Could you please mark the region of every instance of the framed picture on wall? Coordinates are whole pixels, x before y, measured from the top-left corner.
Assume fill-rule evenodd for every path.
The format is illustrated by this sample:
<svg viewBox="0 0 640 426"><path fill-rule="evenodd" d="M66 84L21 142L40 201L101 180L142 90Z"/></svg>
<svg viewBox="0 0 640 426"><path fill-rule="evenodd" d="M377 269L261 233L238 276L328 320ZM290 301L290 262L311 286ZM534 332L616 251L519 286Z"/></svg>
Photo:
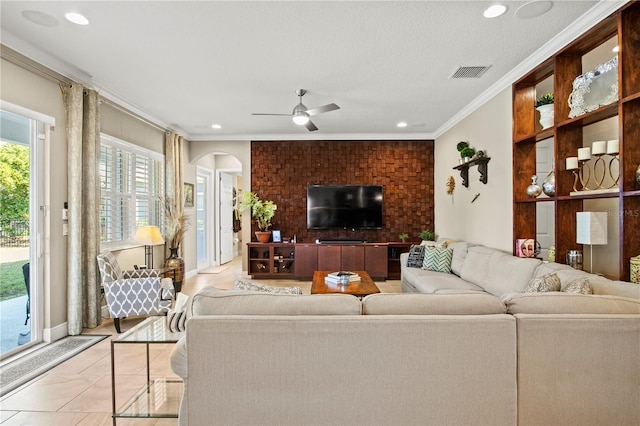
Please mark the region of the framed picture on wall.
<svg viewBox="0 0 640 426"><path fill-rule="evenodd" d="M273 242L281 242L281 231L279 230L273 230L272 232L272 236Z"/></svg>
<svg viewBox="0 0 640 426"><path fill-rule="evenodd" d="M184 193L185 207L193 207L194 205L194 184L188 183L184 183Z"/></svg>

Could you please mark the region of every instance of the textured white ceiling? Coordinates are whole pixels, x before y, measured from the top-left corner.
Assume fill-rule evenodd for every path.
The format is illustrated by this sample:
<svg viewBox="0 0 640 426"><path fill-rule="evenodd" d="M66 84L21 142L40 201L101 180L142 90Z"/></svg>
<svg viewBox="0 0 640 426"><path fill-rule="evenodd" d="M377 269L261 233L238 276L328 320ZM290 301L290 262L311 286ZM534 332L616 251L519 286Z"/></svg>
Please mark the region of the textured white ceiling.
<svg viewBox="0 0 640 426"><path fill-rule="evenodd" d="M174 130L193 140L244 139L364 138L373 135L378 138L435 137L491 93L509 86L530 61L541 61L592 24L624 3L616 1L555 1L549 13L533 19L518 19L514 12L526 2L507 1L508 12L500 18L484 19L481 12L494 1L266 1L262 2L236 1L4 1L0 2L2 43L58 72L99 90L102 95L158 123ZM312 118L320 130L312 133L294 124L289 117L256 117L251 112L290 113L298 101L294 90L298 88L308 90L303 103L309 108L335 102L341 109ZM479 79L450 79L459 66L491 66ZM55 18L59 24L52 27L35 24L21 16L24 10L43 12ZM63 15L71 10L83 13L91 23L83 27L68 23ZM410 123L405 129L396 128L398 120ZM217 131L210 127L214 122L223 126Z"/></svg>

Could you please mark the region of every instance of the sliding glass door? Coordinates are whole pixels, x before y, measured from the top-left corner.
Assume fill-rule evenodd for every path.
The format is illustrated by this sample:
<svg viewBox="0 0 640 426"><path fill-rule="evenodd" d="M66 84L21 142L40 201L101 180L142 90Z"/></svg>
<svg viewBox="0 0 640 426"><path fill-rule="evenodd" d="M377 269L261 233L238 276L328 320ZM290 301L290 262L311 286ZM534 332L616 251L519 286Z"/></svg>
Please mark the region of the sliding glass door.
<svg viewBox="0 0 640 426"><path fill-rule="evenodd" d="M42 289L42 241L44 206L42 201L43 193L43 145L48 136L49 126L34 119L2 109L0 113L0 203L1 207L0 212L0 359L10 356L42 340Z"/></svg>

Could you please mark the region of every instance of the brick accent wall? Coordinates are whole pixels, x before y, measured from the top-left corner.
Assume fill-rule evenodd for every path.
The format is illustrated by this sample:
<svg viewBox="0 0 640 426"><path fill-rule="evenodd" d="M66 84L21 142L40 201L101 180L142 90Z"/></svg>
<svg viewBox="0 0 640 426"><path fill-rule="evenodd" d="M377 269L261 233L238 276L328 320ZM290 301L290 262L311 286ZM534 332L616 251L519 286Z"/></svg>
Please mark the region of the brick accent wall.
<svg viewBox="0 0 640 426"><path fill-rule="evenodd" d="M251 145L251 187L261 198L274 201L278 207L270 229L280 229L284 238L296 235L298 242L312 242L318 239L359 239L377 242L399 241L399 233L408 232L411 241L418 241L420 231L434 228L434 152L433 141L253 141ZM308 230L306 226L306 192L308 184L347 185L382 185L384 193L383 209L383 230ZM252 233L257 230L252 220Z"/></svg>

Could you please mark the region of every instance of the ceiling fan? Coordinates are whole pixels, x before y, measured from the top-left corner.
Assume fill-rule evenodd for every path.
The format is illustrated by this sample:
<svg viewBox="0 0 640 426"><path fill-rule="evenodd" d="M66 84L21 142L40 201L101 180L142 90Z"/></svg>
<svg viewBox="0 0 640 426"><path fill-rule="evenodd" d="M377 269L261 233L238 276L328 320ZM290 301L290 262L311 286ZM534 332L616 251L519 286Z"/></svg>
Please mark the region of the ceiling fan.
<svg viewBox="0 0 640 426"><path fill-rule="evenodd" d="M299 125L303 125L310 131L315 131L319 129L310 121L310 117L323 113L339 109L341 108L334 103L332 103L322 106L308 109L302 102L302 98L307 91L304 89L297 89L296 94L300 100L299 104L294 108L291 114L263 113L252 113L252 115L284 116L290 116L295 124Z"/></svg>

